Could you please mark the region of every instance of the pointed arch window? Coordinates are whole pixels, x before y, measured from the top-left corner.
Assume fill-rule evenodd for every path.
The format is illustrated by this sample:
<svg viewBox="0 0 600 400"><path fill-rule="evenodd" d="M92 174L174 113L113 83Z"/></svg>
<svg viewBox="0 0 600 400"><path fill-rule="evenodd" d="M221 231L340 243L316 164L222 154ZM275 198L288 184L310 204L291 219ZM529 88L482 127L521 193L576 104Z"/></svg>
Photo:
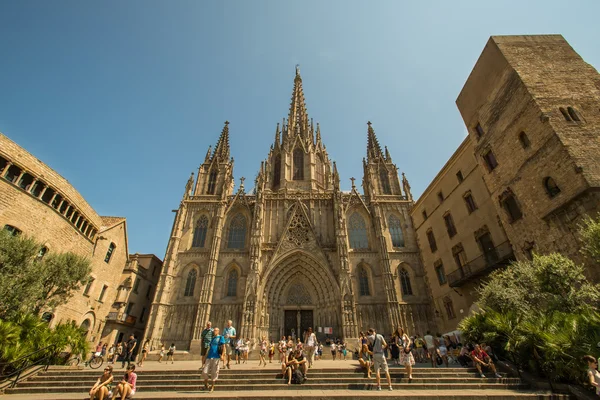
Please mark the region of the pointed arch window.
<svg viewBox="0 0 600 400"><path fill-rule="evenodd" d="M278 155L275 158L274 165L273 186L277 186L280 184L281 178L281 157L282 156Z"/></svg>
<svg viewBox="0 0 600 400"><path fill-rule="evenodd" d="M400 219L394 215L390 215L388 222L390 234L392 239L392 243L393 247L404 247L405 243L404 242L403 233Z"/></svg>
<svg viewBox="0 0 600 400"><path fill-rule="evenodd" d="M232 269L229 273L228 275L227 284L227 296L230 297L236 297L237 295L237 289L238 273L236 269Z"/></svg>
<svg viewBox="0 0 600 400"><path fill-rule="evenodd" d="M112 257L112 255L116 247L116 245L115 244L111 242L107 251L104 261L105 263L109 263Z"/></svg>
<svg viewBox="0 0 600 400"><path fill-rule="evenodd" d="M382 191L384 195L392 195L391 190L388 173L386 169L385 168L381 168L379 172Z"/></svg>
<svg viewBox="0 0 600 400"><path fill-rule="evenodd" d="M236 214L232 219L230 225L228 237L228 248L233 249L241 249L245 247L246 229L246 218L241 214Z"/></svg>
<svg viewBox="0 0 600 400"><path fill-rule="evenodd" d="M304 151L300 148L296 148L293 153L293 180L304 180Z"/></svg>
<svg viewBox="0 0 600 400"><path fill-rule="evenodd" d="M411 285L410 276L408 272L404 267L400 271L400 279L402 294L405 295L413 295L412 287Z"/></svg>
<svg viewBox="0 0 600 400"><path fill-rule="evenodd" d="M359 281L359 290L360 296L370 296L370 294L369 279L368 274L365 268L361 266L359 269L358 275Z"/></svg>
<svg viewBox="0 0 600 400"><path fill-rule="evenodd" d="M212 170L209 175L209 180L208 185L207 194L211 194L209 195L215 194L215 191L217 179L217 171L213 170Z"/></svg>
<svg viewBox="0 0 600 400"><path fill-rule="evenodd" d="M349 229L348 235L349 234L350 247L353 249L368 249L369 246L368 241L367 230L365 222L362 216L358 213L355 213L350 216L348 227Z"/></svg>
<svg viewBox="0 0 600 400"><path fill-rule="evenodd" d="M206 215L202 215L197 222L194 230L192 247L196 247L200 248L204 247L207 232L208 224L208 219Z"/></svg>
<svg viewBox="0 0 600 400"><path fill-rule="evenodd" d="M195 269L191 269L193 270L190 270L187 277L185 289L184 296L187 297L193 296L197 277L197 270Z"/></svg>
<svg viewBox="0 0 600 400"><path fill-rule="evenodd" d="M316 158L316 175L317 183L321 185L324 185L324 163L321 155L319 153Z"/></svg>
<svg viewBox="0 0 600 400"><path fill-rule="evenodd" d="M549 197L552 198L558 195L561 191L560 189L552 177L545 177L543 181L544 187Z"/></svg>

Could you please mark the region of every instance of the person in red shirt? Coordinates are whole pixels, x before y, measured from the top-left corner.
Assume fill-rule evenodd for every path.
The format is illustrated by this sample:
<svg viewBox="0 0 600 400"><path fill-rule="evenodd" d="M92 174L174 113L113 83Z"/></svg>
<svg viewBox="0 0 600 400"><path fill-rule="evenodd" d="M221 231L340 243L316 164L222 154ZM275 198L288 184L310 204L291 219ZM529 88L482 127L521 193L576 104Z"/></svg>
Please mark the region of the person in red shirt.
<svg viewBox="0 0 600 400"><path fill-rule="evenodd" d="M496 369L491 359L487 353L481 349L480 345L476 344L474 349L471 353L472 358L475 365L479 373L481 378L485 378L485 376L482 372L482 366L489 368L495 375L496 378L501 378L502 376L496 372Z"/></svg>

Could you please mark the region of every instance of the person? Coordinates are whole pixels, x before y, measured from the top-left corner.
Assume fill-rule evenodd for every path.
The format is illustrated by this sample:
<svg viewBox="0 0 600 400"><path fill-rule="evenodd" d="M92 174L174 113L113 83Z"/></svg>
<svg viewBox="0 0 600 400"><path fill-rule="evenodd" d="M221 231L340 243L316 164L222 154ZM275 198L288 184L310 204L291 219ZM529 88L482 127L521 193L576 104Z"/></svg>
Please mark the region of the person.
<svg viewBox="0 0 600 400"><path fill-rule="evenodd" d="M167 361L167 364L170 359L173 365L174 363L174 354L176 350L176 347L174 343L172 343L168 350L167 354L167 358L166 363Z"/></svg>
<svg viewBox="0 0 600 400"><path fill-rule="evenodd" d="M126 343L124 347L124 351L125 355L124 359L122 360L122 364L121 368L125 368L125 362L129 366L131 363L133 359L134 355L134 351L137 345L137 341L134 336L135 335L131 334L128 341Z"/></svg>
<svg viewBox="0 0 600 400"><path fill-rule="evenodd" d="M446 340L446 336L438 340L439 344L437 350L437 354L441 357L443 361L447 368L449 366L448 355L448 349L446 346L447 341Z"/></svg>
<svg viewBox="0 0 600 400"><path fill-rule="evenodd" d="M402 347L400 357L400 364L404 365L408 375L408 379L411 380L413 379L412 374L412 369L415 364L415 360L412 351L412 343L410 338L407 333L404 332L403 328L399 328L397 331L399 339L401 340Z"/></svg>
<svg viewBox="0 0 600 400"><path fill-rule="evenodd" d="M142 348L142 358L141 358L139 363L138 366L141 367L143 366L143 362L146 360L149 350L149 340L146 340Z"/></svg>
<svg viewBox="0 0 600 400"><path fill-rule="evenodd" d="M164 343L161 343L161 349L160 349L158 362L161 363L163 358L164 358L165 352L165 347Z"/></svg>
<svg viewBox="0 0 600 400"><path fill-rule="evenodd" d="M337 347L337 346L334 341L331 341L330 347L332 356L333 361L334 360L336 359Z"/></svg>
<svg viewBox="0 0 600 400"><path fill-rule="evenodd" d="M285 336L282 336L281 340L279 342L278 348L280 360L281 363L285 363L286 361L287 354L286 349L286 340Z"/></svg>
<svg viewBox="0 0 600 400"><path fill-rule="evenodd" d="M112 344L108 351L107 362L110 363L114 363L114 360L116 348L115 344Z"/></svg>
<svg viewBox="0 0 600 400"><path fill-rule="evenodd" d="M236 342L235 347L235 358L236 364L240 364L242 362L243 354L244 342L243 338L239 338Z"/></svg>
<svg viewBox="0 0 600 400"><path fill-rule="evenodd" d="M214 329L212 327L211 321L207 321L206 327L201 333L202 346L201 347L202 365L203 367L207 356L208 348L212 339L214 333Z"/></svg>
<svg viewBox="0 0 600 400"><path fill-rule="evenodd" d="M296 349L294 353L294 369L298 369L302 372L304 379L308 379L307 374L308 366L307 361L304 356L302 350L298 349Z"/></svg>
<svg viewBox="0 0 600 400"><path fill-rule="evenodd" d="M497 373L496 369L491 359L487 353L481 349L480 345L476 344L474 349L471 354L472 359L479 373L481 378L486 378L482 371L482 366L490 369L495 375L495 377L499 378L503 377Z"/></svg>
<svg viewBox="0 0 600 400"><path fill-rule="evenodd" d="M467 345L461 347L461 349L458 357L458 361L462 367L468 367L468 365L471 360L469 356L470 352L471 351Z"/></svg>
<svg viewBox="0 0 600 400"><path fill-rule="evenodd" d="M402 328L397 328L394 332L391 337L390 344L390 350L392 362L396 365L400 364L399 363L400 355L400 348L402 335L400 331L401 329Z"/></svg>
<svg viewBox="0 0 600 400"><path fill-rule="evenodd" d="M243 355L243 363L247 363L249 354L250 346L251 342L249 338L246 338L244 342L242 357Z"/></svg>
<svg viewBox="0 0 600 400"><path fill-rule="evenodd" d="M101 356L103 360L105 359L107 351L107 343L104 343L101 350Z"/></svg>
<svg viewBox="0 0 600 400"><path fill-rule="evenodd" d="M418 334L417 334L414 341L415 347L416 357L416 361L420 363L424 362L425 358L425 351L424 349L425 343L422 337Z"/></svg>
<svg viewBox="0 0 600 400"><path fill-rule="evenodd" d="M375 328L370 328L368 331L369 335L368 339L368 343L373 347L373 361L374 367L376 374L377 390L381 390L380 379L380 372L382 369L386 376L390 391L393 390L390 376L386 359L384 355L384 349L388 347L388 345L382 335L376 333Z"/></svg>
<svg viewBox="0 0 600 400"><path fill-rule="evenodd" d="M268 343L267 344L266 336L263 336L261 341L260 344L260 352L259 367L264 364L265 368L267 364L266 359Z"/></svg>
<svg viewBox="0 0 600 400"><path fill-rule="evenodd" d="M600 396L600 374L597 369L598 367L598 362L592 355L586 355L583 357L583 361L587 361L588 365L587 375L589 382L594 388L597 396Z"/></svg>
<svg viewBox="0 0 600 400"><path fill-rule="evenodd" d="M268 353L269 359L269 363L272 363L275 352L275 343L272 338L271 338L269 342L269 349Z"/></svg>
<svg viewBox="0 0 600 400"><path fill-rule="evenodd" d="M481 343L481 348L489 355L492 360L492 361L496 362L497 360L497 358L493 352L493 351L491 347L492 346L486 345L486 343Z"/></svg>
<svg viewBox="0 0 600 400"><path fill-rule="evenodd" d="M367 344L363 344L359 353L359 359L358 357L359 362L363 368L365 368L367 372L367 378L371 379L371 360L372 352L369 351L368 346Z"/></svg>
<svg viewBox="0 0 600 400"><path fill-rule="evenodd" d="M308 368L311 368L313 365L315 357L315 347L317 342L315 333L313 331L312 327L309 327L306 332L305 337L305 348L308 360Z"/></svg>
<svg viewBox="0 0 600 400"><path fill-rule="evenodd" d="M94 400L96 399L103 400L106 396L107 400L109 397L109 393L111 390L111 385L114 379L112 372L113 372L113 366L107 366L104 370L103 374L96 382L89 392L90 400Z"/></svg>
<svg viewBox="0 0 600 400"><path fill-rule="evenodd" d="M123 399L127 399L132 397L135 395L136 391L137 374L135 372L135 364L131 364L127 366L127 371L124 376L120 383L115 387L112 398L119 396Z"/></svg>
<svg viewBox="0 0 600 400"><path fill-rule="evenodd" d="M113 357L113 364L116 364L117 360L118 362L119 357L123 357L124 355L123 347L124 348L122 341L121 343L120 341L117 345L115 353Z"/></svg>
<svg viewBox="0 0 600 400"><path fill-rule="evenodd" d="M284 359L282 363L282 374L284 379L288 378L287 379L287 384L289 385L291 384L292 374L294 367L294 353L289 353Z"/></svg>
<svg viewBox="0 0 600 400"><path fill-rule="evenodd" d="M323 349L323 345L322 343L318 343L318 348L316 360L320 360L322 359Z"/></svg>
<svg viewBox="0 0 600 400"><path fill-rule="evenodd" d="M435 351L436 347L435 344L434 339L430 331L427 331L425 336L424 337L424 338L426 345L427 352L431 362L431 364L433 368L437 368L436 360L436 356L437 352Z"/></svg>
<svg viewBox="0 0 600 400"><path fill-rule="evenodd" d="M226 339L220 335L220 328L214 328L212 338L208 348L206 361L203 368L202 375L204 382L204 390L214 391L214 387L219 373L219 361L225 362L226 346ZM211 381L211 385L209 389L208 383L209 377Z"/></svg>
<svg viewBox="0 0 600 400"><path fill-rule="evenodd" d="M224 329L223 334L225 340L226 362L226 367L230 370L230 363L231 357L233 353L232 340L236 339L236 331L232 324L232 320L228 320L227 325Z"/></svg>

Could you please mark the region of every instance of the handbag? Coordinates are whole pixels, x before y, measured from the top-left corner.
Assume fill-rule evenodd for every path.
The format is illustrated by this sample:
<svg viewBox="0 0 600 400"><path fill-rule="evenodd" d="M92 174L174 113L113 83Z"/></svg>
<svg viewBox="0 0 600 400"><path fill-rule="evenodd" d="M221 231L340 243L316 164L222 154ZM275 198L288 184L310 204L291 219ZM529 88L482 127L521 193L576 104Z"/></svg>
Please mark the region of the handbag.
<svg viewBox="0 0 600 400"><path fill-rule="evenodd" d="M437 355L436 361L437 365L442 365L443 361L440 355Z"/></svg>

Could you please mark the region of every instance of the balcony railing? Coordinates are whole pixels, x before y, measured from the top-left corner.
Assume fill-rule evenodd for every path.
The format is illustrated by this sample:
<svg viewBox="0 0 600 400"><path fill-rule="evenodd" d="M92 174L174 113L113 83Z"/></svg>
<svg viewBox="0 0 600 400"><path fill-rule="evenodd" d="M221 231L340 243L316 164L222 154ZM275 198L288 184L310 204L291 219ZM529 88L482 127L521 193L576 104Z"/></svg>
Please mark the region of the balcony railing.
<svg viewBox="0 0 600 400"><path fill-rule="evenodd" d="M124 313L110 312L107 317L107 320L110 320L130 325L135 325L137 317Z"/></svg>
<svg viewBox="0 0 600 400"><path fill-rule="evenodd" d="M470 280L489 273L498 268L509 265L515 258L510 242L507 241L484 253L480 256L474 259L460 268L446 275L450 287L460 287Z"/></svg>

